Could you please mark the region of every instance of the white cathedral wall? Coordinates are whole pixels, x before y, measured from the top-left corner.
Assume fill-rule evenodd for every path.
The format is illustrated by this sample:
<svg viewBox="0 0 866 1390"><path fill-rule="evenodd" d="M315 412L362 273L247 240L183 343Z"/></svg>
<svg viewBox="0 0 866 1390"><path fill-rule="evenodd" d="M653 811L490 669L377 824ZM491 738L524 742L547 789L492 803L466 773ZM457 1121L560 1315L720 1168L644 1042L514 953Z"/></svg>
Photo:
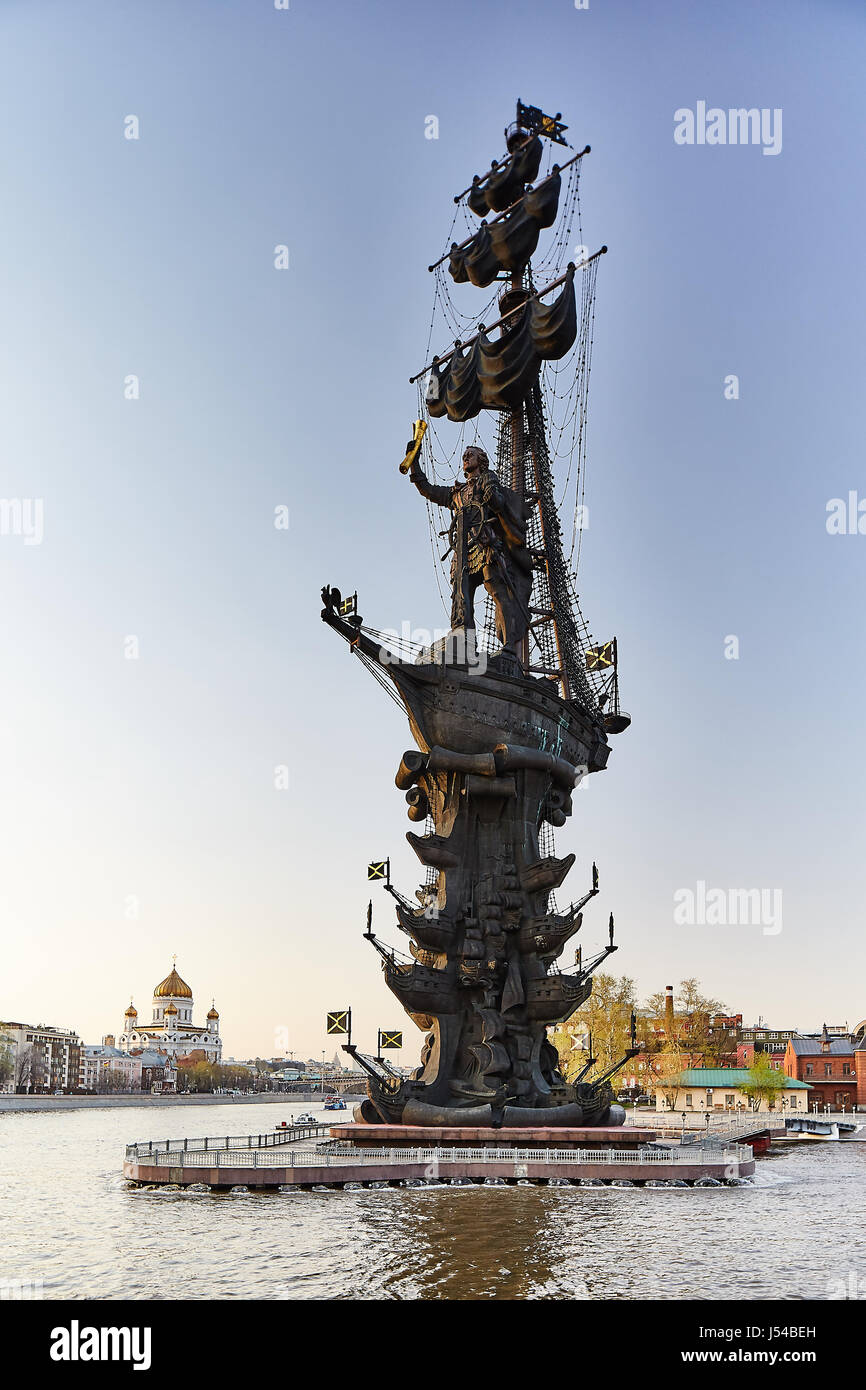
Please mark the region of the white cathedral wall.
<svg viewBox="0 0 866 1390"><path fill-rule="evenodd" d="M178 1012L176 1017L178 1022L189 1023L194 1021L193 1017L195 1009L194 1000L178 996L172 997L168 996L162 997L153 997L151 1010L152 1014L151 1022L163 1022L166 1009L170 1003L174 1004Z"/></svg>
<svg viewBox="0 0 866 1390"><path fill-rule="evenodd" d="M165 1010L170 1003L174 1003L178 1013L173 1016L176 1023L195 1024L194 1013L194 1000L177 997L155 997L152 1002L151 1027L155 1022L164 1026L154 1034L148 1037L148 1023L137 1019L135 1028L130 1030L125 1016L118 1043L119 1050L126 1051L133 1047L155 1047L173 1057L195 1050L202 1050L211 1061L221 1061L222 1041L219 1035L219 1021L214 1019L215 1029L211 1031L207 1022L197 1027L194 1033L179 1033L170 1028L165 1030Z"/></svg>

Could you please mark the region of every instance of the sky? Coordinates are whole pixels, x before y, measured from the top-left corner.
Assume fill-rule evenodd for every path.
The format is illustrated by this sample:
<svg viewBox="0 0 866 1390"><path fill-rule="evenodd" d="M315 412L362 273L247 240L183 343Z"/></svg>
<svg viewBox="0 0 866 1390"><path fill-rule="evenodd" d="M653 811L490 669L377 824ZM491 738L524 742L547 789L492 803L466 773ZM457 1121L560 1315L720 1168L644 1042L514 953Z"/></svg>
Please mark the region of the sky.
<svg viewBox="0 0 866 1390"><path fill-rule="evenodd" d="M428 263L446 247L456 193L500 154L517 97L564 117L574 146L592 145L581 180L584 239L609 245L598 280L580 596L594 633L618 635L623 701L634 722L581 793L556 849L579 857L567 887L578 897L596 859L603 891L583 930L585 952L603 942L608 911L615 911L620 949L611 966L635 979L640 997L691 975L747 1022L811 1029L866 1017L863 694L863 536L827 532L831 499L864 498L862 150L866 16L856 0L735 0L718 7L672 0L541 0L539 4L324 0L150 0L4 2L0 10L0 501L29 500L31 512L0 507L4 666L0 690L0 1017L74 1028L89 1043L118 1030L130 995L143 1015L174 954L202 1015L215 998L227 1054L321 1056L326 1009L351 1006L361 1047L403 1021L364 940L368 860L391 855L394 882L410 897L420 880L394 770L411 739L405 718L319 618L322 584L358 590L362 615L376 628L443 624L423 505L397 469L417 404L408 376L423 365L433 299ZM782 110L782 148L675 143L675 113L701 103ZM698 886L782 894L773 927L678 922L675 897ZM387 896L377 889L375 929L401 945ZM402 1063L415 1064L421 1040L407 1019Z"/></svg>

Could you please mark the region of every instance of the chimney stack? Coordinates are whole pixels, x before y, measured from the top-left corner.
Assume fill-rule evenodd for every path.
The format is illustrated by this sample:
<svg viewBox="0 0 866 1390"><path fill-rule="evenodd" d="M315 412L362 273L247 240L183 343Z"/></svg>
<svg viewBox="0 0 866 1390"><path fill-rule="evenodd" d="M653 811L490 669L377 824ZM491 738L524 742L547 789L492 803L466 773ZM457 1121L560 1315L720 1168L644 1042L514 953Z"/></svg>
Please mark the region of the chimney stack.
<svg viewBox="0 0 866 1390"><path fill-rule="evenodd" d="M669 984L665 988L665 1033L668 1040L672 1039L674 1032L674 1009L673 986Z"/></svg>

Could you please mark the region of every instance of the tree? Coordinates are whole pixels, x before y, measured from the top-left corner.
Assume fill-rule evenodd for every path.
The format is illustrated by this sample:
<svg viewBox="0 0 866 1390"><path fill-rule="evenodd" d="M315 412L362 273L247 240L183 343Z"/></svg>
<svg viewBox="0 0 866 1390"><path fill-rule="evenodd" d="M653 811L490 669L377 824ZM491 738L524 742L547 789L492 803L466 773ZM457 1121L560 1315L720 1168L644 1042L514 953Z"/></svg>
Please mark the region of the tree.
<svg viewBox="0 0 866 1390"><path fill-rule="evenodd" d="M129 1081L123 1069L110 1064L106 1065L100 1061L100 1070L98 1091L112 1093L122 1092L128 1089Z"/></svg>
<svg viewBox="0 0 866 1390"><path fill-rule="evenodd" d="M765 1053L756 1053L749 1068L746 1081L742 1083L739 1088L749 1099L754 1110L758 1110L762 1100L766 1099L769 1108L773 1108L779 1093L785 1087L785 1077L772 1067Z"/></svg>
<svg viewBox="0 0 866 1390"><path fill-rule="evenodd" d="M202 1049L195 1049L188 1054L177 1059L177 1091L192 1093L212 1092L216 1089L248 1089L251 1081L251 1072L246 1068L210 1062Z"/></svg>
<svg viewBox="0 0 866 1390"><path fill-rule="evenodd" d="M646 1087L647 1091L654 1091L662 1095L669 1110L676 1110L682 1085L682 1074L685 1069L687 1061L675 1042L665 1042L660 1049L648 1058Z"/></svg>
<svg viewBox="0 0 866 1390"><path fill-rule="evenodd" d="M725 1013L725 1006L722 1001L702 994L699 980L693 977L681 981L674 995L674 1033L672 1038L667 1038L666 1001L665 993L660 991L649 996L646 1003L646 1012L658 1031L656 1037L648 1036L646 1042L647 1050L661 1050L665 1044L675 1043L680 1051L688 1054L694 1061L709 1065L717 1064L731 1049L727 1036L711 1025L712 1016Z"/></svg>
<svg viewBox="0 0 866 1390"><path fill-rule="evenodd" d="M679 988L675 996L675 1007L677 1003L685 1015L702 1014L712 1015L725 1012L725 1006L722 1001L702 994L699 982L696 978L692 977L680 982Z"/></svg>
<svg viewBox="0 0 866 1390"><path fill-rule="evenodd" d="M593 977L593 991L589 999L566 1023L558 1025L550 1039L559 1052L564 1076L571 1081L587 1063L589 1036L592 1041L592 1054L596 1059L595 1072L602 1072L621 1059L629 1046L631 1015L636 1003L634 980L626 976L618 977L600 972ZM590 1072L586 1080L593 1079Z"/></svg>
<svg viewBox="0 0 866 1390"><path fill-rule="evenodd" d="M16 1092L28 1092L33 1081L34 1067L34 1058L32 1044L18 1045L14 1060L14 1084Z"/></svg>
<svg viewBox="0 0 866 1390"><path fill-rule="evenodd" d="M4 1085L14 1076L15 1068L15 1050L12 1040L4 1035L0 1035L0 1086Z"/></svg>
<svg viewBox="0 0 866 1390"><path fill-rule="evenodd" d="M556 1049L559 1056L559 1070L564 1079L573 1083L586 1061L585 1044L586 1033L583 1029L578 1033L570 1023L560 1023L549 1030L548 1040Z"/></svg>
<svg viewBox="0 0 866 1390"><path fill-rule="evenodd" d="M215 1074L219 1069L209 1062L202 1050L196 1049L187 1056L181 1057L177 1061L178 1075L178 1090L196 1093L213 1091L215 1082Z"/></svg>

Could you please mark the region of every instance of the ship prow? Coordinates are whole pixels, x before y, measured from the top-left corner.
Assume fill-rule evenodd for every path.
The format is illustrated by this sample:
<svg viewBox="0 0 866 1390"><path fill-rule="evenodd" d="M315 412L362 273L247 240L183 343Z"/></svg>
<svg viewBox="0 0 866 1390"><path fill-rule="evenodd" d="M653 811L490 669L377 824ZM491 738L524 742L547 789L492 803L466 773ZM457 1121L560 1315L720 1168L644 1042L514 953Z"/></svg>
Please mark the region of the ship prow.
<svg viewBox="0 0 866 1390"><path fill-rule="evenodd" d="M556 681L515 673L511 663L486 658L483 653L467 660L403 658L340 613L340 590L324 589L326 599L321 618L347 641L357 656L391 682L407 714L414 733L425 753L439 744L465 754L488 751L498 744L520 743L563 758L585 775L605 768L610 751L603 719L599 714L561 696Z"/></svg>

